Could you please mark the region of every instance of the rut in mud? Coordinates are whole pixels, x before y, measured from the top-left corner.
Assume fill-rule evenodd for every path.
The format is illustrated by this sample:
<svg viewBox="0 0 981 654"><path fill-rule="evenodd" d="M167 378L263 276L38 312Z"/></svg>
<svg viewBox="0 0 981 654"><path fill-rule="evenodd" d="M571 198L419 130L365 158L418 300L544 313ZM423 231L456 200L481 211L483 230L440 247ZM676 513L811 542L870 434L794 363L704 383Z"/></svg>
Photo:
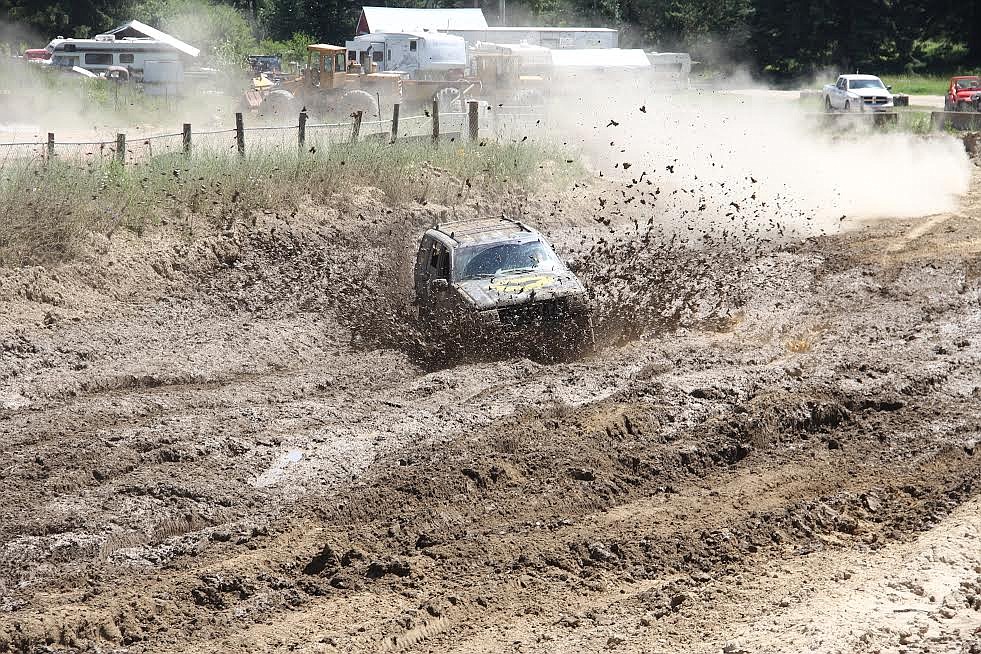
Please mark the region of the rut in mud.
<svg viewBox="0 0 981 654"><path fill-rule="evenodd" d="M853 556L886 557L956 523L961 530L979 494L981 235L976 192L961 212L922 222L886 222L835 236L763 240L701 232L696 244L657 226L596 222L577 195L528 200L520 211L541 224L576 265L593 294L606 347L581 361L553 365L498 356L431 371L409 324L407 264L417 237L446 207L392 207L368 193L337 198L336 205L227 225L194 242L177 233L93 247L92 259L58 268L3 271L0 328L0 476L6 496L0 511L0 650L261 651L686 651L791 651L753 626L793 611L821 581L844 584L855 573ZM964 624L978 621L969 555L956 568L968 586L923 598L926 631L906 634L870 625L865 633L823 635L825 647L860 651L867 646L960 650L978 639ZM494 216L515 206L481 198L462 211Z"/></svg>

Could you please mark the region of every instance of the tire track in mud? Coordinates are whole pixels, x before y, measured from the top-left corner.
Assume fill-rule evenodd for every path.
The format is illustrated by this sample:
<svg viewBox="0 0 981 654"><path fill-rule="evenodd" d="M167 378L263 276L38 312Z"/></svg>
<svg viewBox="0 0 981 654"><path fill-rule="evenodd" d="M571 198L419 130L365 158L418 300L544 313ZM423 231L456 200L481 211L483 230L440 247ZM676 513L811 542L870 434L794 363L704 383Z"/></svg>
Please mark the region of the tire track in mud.
<svg viewBox="0 0 981 654"><path fill-rule="evenodd" d="M288 549L276 547L248 558L287 557L318 549L326 537L339 559L333 563L353 585L336 588L304 582L305 574L292 579L312 597L296 607L306 619L288 621L296 632L258 626L234 637L262 649L289 642L310 643L314 635L334 640L342 650L373 651L382 643L408 647L422 638L442 650L465 642L497 624L519 625L526 620L539 631L564 620L585 627L596 619L589 597L604 596L611 602L635 601L656 618L684 617L686 599L677 603L675 597L691 595L709 571L712 583L724 583L732 566L737 570L788 548L850 547L850 541L881 544L911 533L904 523L934 519L968 497L946 480L977 477L977 463L963 452L918 443L919 435L910 438L905 447L935 449L914 463L903 463L904 457L885 457L875 436L862 435L853 422L845 450L830 449L820 440L804 450L819 453L817 465L801 466L792 452L777 449L774 461L751 453L733 470L726 470L728 457L707 466L692 460L671 479L653 478L649 483L669 482L676 488L637 503L630 498L646 494L643 486L613 497L598 489L600 501L551 504L547 512L504 503L516 512L482 524L485 535L476 541L446 539L439 532L425 531L432 542L420 545L414 530L425 524L431 501L425 492L416 499L391 501L346 499L361 506L385 504L390 513L405 516L407 507L417 504L423 519L402 521L402 556L409 554L411 572L404 583L355 572L380 552L364 534L377 533L386 524L363 524L348 532L329 515L321 519L337 526L293 531ZM200 578L245 579L235 583L261 595L261 578L248 570L265 568L233 559L194 574ZM382 601L390 612L353 616L343 608L350 599L380 593L396 602ZM468 504L494 502L501 483L477 470L486 485L470 485ZM458 473L458 466L439 460L408 478L439 480ZM405 624L410 643L378 631L379 618L383 624ZM527 520L553 511L568 517L537 527ZM221 591L224 603L210 610L241 606L233 591ZM809 489L803 498L782 483L789 478ZM334 636L336 620L346 624L345 633ZM390 495L399 483L377 484ZM349 546L363 557L339 553ZM595 407L583 407L584 418L594 413ZM481 556L499 561L488 568ZM648 559L656 568L638 570ZM337 538L347 539L349 544L337 547ZM911 482L919 488L914 492L904 488ZM452 502L441 511L454 512ZM560 623L556 632L571 628ZM358 624L369 628L362 636Z"/></svg>

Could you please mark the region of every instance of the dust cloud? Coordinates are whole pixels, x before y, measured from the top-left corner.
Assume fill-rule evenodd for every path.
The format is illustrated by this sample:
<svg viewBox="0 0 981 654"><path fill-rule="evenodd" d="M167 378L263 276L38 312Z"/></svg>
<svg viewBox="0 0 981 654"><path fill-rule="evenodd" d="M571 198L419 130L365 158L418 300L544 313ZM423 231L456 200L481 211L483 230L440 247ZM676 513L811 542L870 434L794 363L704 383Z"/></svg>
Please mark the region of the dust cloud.
<svg viewBox="0 0 981 654"><path fill-rule="evenodd" d="M645 185L630 184L642 174L660 190L658 211L702 228L743 221L754 223L773 221L801 235L835 232L865 219L922 216L954 210L970 184L971 164L960 141L947 135L920 136L894 128L872 128L870 119L847 115L831 122L816 106L799 101L797 93L764 89L667 93L634 85L615 84L612 94L602 79L577 74L552 106L551 118L565 141L580 146L589 166L605 176L626 180L624 198L636 196ZM621 201L620 210L637 214L637 204L628 210Z"/></svg>

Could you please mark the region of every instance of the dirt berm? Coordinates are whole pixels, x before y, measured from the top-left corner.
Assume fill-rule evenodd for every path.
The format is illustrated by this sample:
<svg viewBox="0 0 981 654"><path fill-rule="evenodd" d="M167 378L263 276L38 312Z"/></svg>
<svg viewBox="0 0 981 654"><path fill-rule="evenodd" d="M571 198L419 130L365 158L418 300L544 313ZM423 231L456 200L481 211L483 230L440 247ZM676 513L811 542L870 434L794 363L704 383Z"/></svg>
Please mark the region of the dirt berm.
<svg viewBox="0 0 981 654"><path fill-rule="evenodd" d="M292 215L267 214L194 236L162 227L143 236L93 237L75 263L0 271L0 651L622 652L981 652L981 479L981 177L958 213L857 226L836 236L682 239L662 226L593 218L600 186L520 199L474 194L455 207L389 206L368 188ZM420 231L440 213L497 215L502 209L524 217L552 235L592 288L602 340L601 350L578 362L557 364L495 356L434 369L407 318L407 258Z"/></svg>

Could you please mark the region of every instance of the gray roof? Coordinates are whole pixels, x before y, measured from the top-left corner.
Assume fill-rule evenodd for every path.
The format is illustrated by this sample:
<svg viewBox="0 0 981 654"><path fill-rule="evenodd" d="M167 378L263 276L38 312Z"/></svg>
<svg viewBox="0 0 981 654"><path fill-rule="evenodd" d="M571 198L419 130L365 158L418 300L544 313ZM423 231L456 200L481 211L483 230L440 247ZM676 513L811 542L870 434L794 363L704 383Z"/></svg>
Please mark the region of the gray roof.
<svg viewBox="0 0 981 654"><path fill-rule="evenodd" d="M410 8L376 7L364 6L357 30L362 33L415 31L425 29L434 30L457 29L487 29L487 23L480 8Z"/></svg>
<svg viewBox="0 0 981 654"><path fill-rule="evenodd" d="M434 229L460 244L511 239L518 237L534 238L539 235L528 226L518 221L500 218L484 218L443 222L437 225Z"/></svg>
<svg viewBox="0 0 981 654"><path fill-rule="evenodd" d="M138 36L143 36L158 41L162 42L192 57L197 57L200 52L200 50L168 34L147 25L137 20L131 20L111 30L104 33L111 34L119 38Z"/></svg>

